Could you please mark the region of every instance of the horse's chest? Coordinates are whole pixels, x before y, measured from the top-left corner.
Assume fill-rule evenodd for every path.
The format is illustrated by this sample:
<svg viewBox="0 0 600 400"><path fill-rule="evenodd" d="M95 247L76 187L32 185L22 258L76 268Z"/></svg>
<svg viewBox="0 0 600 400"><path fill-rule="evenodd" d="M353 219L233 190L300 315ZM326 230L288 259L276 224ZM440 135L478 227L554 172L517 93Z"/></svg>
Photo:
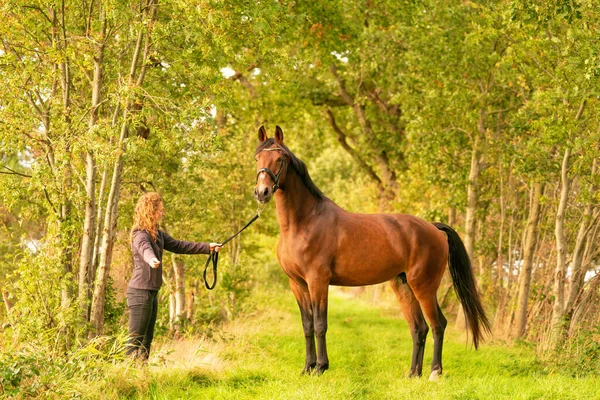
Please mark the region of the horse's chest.
<svg viewBox="0 0 600 400"><path fill-rule="evenodd" d="M281 267L288 276L304 276L304 271L310 266L317 263L323 264L323 251L322 244L309 235L300 232L293 235L281 235L278 246L278 256Z"/></svg>

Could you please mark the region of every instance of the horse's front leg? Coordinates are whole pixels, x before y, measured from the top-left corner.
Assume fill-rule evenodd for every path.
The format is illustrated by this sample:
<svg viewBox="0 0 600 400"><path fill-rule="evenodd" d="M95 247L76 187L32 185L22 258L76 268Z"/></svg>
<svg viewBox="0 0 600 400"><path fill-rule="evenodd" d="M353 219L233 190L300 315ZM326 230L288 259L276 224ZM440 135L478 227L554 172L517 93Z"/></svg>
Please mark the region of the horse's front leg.
<svg viewBox="0 0 600 400"><path fill-rule="evenodd" d="M314 370L317 361L315 344L313 314L308 287L304 281L298 283L290 278L290 286L293 293L296 298L300 310L306 345L306 361L302 374L309 374Z"/></svg>
<svg viewBox="0 0 600 400"><path fill-rule="evenodd" d="M322 275L313 280L309 280L309 288L314 321L314 329L317 341L317 364L315 370L315 374L319 375L329 368L329 363L326 342L326 334L328 325L327 320L328 293L329 283L329 279L325 279Z"/></svg>

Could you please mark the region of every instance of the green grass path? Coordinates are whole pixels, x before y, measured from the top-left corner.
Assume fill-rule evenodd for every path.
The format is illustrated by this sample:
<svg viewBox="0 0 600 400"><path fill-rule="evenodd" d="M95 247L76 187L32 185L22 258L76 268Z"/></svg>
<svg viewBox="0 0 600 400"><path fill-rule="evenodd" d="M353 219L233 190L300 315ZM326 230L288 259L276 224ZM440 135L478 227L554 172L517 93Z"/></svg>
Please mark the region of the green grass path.
<svg viewBox="0 0 600 400"><path fill-rule="evenodd" d="M466 345L464 333L450 329L446 334L443 357L444 373L440 382L435 383L427 381L432 354L432 337L428 336L423 379L407 379L412 348L412 343L407 325L398 311L389 307L379 308L352 298L347 298L334 292L330 296L328 342L330 369L322 376L300 376L304 361L304 342L298 309L291 294L270 300L266 309L243 321L237 321L229 326L214 346L192 349L200 358L206 351L214 352L219 360L219 367L201 366L190 368L151 367L145 372L148 384L143 391L121 388L120 397L163 399L434 399L600 399L600 379L593 377L580 379L554 374L548 374L528 349L499 343L486 343L477 351Z"/></svg>

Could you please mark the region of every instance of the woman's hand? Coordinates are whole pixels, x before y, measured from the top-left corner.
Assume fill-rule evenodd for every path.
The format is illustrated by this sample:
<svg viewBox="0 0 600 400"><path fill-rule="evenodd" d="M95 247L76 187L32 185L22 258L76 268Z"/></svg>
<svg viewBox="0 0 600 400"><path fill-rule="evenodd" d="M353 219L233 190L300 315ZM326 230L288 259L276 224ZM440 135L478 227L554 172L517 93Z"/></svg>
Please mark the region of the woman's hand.
<svg viewBox="0 0 600 400"><path fill-rule="evenodd" d="M157 268L159 267L161 262L156 258L152 258L150 262L151 269L152 268Z"/></svg>
<svg viewBox="0 0 600 400"><path fill-rule="evenodd" d="M210 251L213 252L211 251L219 252L222 246L222 244L218 243L210 243Z"/></svg>

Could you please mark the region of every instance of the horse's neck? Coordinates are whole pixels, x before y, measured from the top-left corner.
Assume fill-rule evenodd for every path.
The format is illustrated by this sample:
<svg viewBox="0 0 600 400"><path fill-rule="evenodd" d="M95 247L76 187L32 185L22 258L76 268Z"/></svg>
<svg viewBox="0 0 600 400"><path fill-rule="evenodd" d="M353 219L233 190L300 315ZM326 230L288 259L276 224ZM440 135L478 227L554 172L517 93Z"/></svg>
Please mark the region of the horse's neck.
<svg viewBox="0 0 600 400"><path fill-rule="evenodd" d="M303 222L307 222L320 200L313 196L296 173L290 170L286 178L285 188L275 193L276 208L279 223L282 231L293 229Z"/></svg>

